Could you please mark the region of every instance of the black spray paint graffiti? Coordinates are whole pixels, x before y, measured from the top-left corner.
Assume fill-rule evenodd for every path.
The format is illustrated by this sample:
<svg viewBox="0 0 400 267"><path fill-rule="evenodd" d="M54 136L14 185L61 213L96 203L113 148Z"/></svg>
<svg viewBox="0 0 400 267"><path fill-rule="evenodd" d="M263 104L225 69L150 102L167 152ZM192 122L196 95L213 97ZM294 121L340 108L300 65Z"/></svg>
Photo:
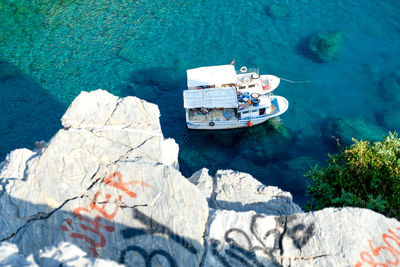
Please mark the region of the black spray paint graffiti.
<svg viewBox="0 0 400 267"><path fill-rule="evenodd" d="M214 256L221 262L223 266L227 267L239 265L248 266L266 266L258 260L256 254L257 251L262 251L264 254L270 261L269 265L280 265L276 255L279 250L281 255L283 254L283 248L282 244L283 236L290 238L295 246L299 249L301 249L315 233L315 227L313 223L307 226L301 223L295 223L296 215L278 217L276 220L276 228L268 231L264 234L262 234L262 225L260 225L260 219L265 218L265 215L257 214L252 217L250 225L250 231L253 237L262 245L258 246L252 244L250 236L243 230L236 228L229 229L224 236L224 240L228 243L229 247L221 249L221 241L214 239L210 239L211 250ZM266 246L266 240L272 238L274 244L270 247ZM277 229L282 228L282 233Z"/></svg>
<svg viewBox="0 0 400 267"><path fill-rule="evenodd" d="M311 225L306 226L303 224L295 224L291 227L286 227L286 231L285 236L289 237L297 248L300 249L304 246L315 233L315 227L314 223L309 224ZM289 215L288 220L290 216Z"/></svg>
<svg viewBox="0 0 400 267"><path fill-rule="evenodd" d="M193 246L191 242L180 236L176 234L169 228L157 222L136 209L133 209L133 217L148 228L128 228L121 231L122 235L125 239L129 239L138 236L146 235L163 234L183 247L189 252L194 255L198 253L197 249ZM165 258L171 267L176 267L177 265L176 260L166 251L161 249L155 250L150 253L147 252L142 248L138 246L129 246L123 250L120 256L119 262L124 264L127 253L131 251L137 252L140 256L141 255L145 262L147 267L152 266L152 259L156 256L161 256Z"/></svg>
<svg viewBox="0 0 400 267"><path fill-rule="evenodd" d="M163 256L168 262L170 267L177 267L177 264L175 260L169 253L164 250L155 250L153 251L149 254L142 248L138 246L129 246L121 253L120 262L121 263L125 264L125 258L126 254L130 251L134 251L140 254L143 259L144 259L146 266L147 267L151 267L152 265L152 261L153 257L157 256Z"/></svg>

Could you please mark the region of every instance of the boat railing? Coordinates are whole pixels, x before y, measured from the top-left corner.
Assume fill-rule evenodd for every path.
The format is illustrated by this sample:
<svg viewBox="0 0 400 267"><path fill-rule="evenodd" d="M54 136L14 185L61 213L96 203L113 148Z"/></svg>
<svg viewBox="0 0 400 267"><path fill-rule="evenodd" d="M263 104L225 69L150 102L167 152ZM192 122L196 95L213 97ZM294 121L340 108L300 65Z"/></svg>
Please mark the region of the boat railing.
<svg viewBox="0 0 400 267"><path fill-rule="evenodd" d="M241 69L237 70L236 71L237 74L253 73L255 73L259 74L259 68L246 68L246 71L241 71L243 70L243 66Z"/></svg>

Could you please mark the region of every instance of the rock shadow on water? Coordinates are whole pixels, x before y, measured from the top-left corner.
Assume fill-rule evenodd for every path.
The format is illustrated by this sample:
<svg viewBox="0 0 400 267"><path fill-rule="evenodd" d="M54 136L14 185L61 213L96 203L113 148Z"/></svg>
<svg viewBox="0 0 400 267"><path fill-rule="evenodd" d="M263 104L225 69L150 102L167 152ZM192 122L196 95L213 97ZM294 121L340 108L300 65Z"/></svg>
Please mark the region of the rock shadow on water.
<svg viewBox="0 0 400 267"><path fill-rule="evenodd" d="M297 53L298 54L306 58L308 58L316 62L322 63L318 60L318 59L311 51L309 48L309 43L311 39L314 36L311 34L309 34L300 39L295 49Z"/></svg>
<svg viewBox="0 0 400 267"><path fill-rule="evenodd" d="M189 176L201 168L206 167L210 170L211 173L214 173L223 166L227 166L234 157L236 153L238 144L237 140L239 139L244 130L240 129L216 131L203 131L186 129L186 130L183 142L180 146L179 156L180 170L185 176Z"/></svg>
<svg viewBox="0 0 400 267"><path fill-rule="evenodd" d="M122 83L121 88L121 94L124 96L132 95L147 101L158 105L161 115L160 120L164 135L171 137L175 137L178 130L183 131L185 128L185 115L183 105L183 89L186 88L186 76L182 74L177 74L177 71L172 68L154 67L144 68L132 71L127 80Z"/></svg>
<svg viewBox="0 0 400 267"><path fill-rule="evenodd" d="M30 76L11 64L0 60L0 91L2 103L0 106L0 112L2 115L2 119L0 123L0 131L3 138L0 148L0 161L2 161L8 152L20 147L34 148L35 141L42 140L48 140L53 136L55 132L61 128L60 118L68 107L53 97L44 89Z"/></svg>
<svg viewBox="0 0 400 267"><path fill-rule="evenodd" d="M236 169L244 167L243 171L248 169L243 166L248 166L254 163L260 166L270 162L279 160L290 148L294 140L289 130L277 119L274 119L265 123L249 128L210 131L204 130L186 130L183 142L180 146L179 160L180 164L180 169L184 175L189 176L201 168L206 167L213 173L222 167Z"/></svg>
<svg viewBox="0 0 400 267"><path fill-rule="evenodd" d="M240 141L240 150L242 155L246 158L260 165L270 162L278 161L280 158L285 156L294 142L294 139L289 129L284 126L276 117L264 123L251 128L248 128L246 132L242 137Z"/></svg>
<svg viewBox="0 0 400 267"><path fill-rule="evenodd" d="M270 167L271 171L274 167L275 168L281 182L280 188L289 191L293 194L294 202L304 206L310 197L304 194L310 182L305 176L308 171L317 164L321 164L321 162L313 157L307 156L300 156L295 158L280 162L275 166Z"/></svg>

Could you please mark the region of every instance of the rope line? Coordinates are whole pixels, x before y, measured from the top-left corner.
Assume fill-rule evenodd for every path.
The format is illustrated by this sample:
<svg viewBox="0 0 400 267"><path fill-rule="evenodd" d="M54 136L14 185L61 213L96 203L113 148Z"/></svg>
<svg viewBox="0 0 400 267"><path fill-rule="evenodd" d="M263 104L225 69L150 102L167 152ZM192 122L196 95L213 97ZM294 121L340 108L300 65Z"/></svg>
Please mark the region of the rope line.
<svg viewBox="0 0 400 267"><path fill-rule="evenodd" d="M278 78L284 81L286 81L292 83L307 83L322 82L334 81L334 80L316 80L312 81L314 80L298 81L294 81L286 79L279 77ZM336 81L338 80L335 80L335 82Z"/></svg>

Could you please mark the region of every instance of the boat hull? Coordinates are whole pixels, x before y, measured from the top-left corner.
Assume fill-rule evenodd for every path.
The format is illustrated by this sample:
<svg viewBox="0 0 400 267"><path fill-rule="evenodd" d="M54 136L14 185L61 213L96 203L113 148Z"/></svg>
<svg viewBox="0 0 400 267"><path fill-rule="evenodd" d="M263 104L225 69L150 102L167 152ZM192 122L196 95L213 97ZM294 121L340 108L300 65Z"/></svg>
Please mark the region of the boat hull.
<svg viewBox="0 0 400 267"><path fill-rule="evenodd" d="M263 123L269 119L280 115L287 111L289 104L287 100L284 97L278 96L271 97L273 102L277 107L276 112L274 113L261 116L243 119L224 121L203 121L205 122L191 121L187 120L186 124L189 129L204 130L213 130L232 129L249 127L257 125Z"/></svg>
<svg viewBox="0 0 400 267"><path fill-rule="evenodd" d="M213 130L232 129L249 127L248 123L251 121L253 126L259 124L260 124L268 120L270 118L264 118L260 119L243 120L231 121L226 121L204 122L187 122L187 126L189 129L208 130ZM210 123L214 123L213 125Z"/></svg>

